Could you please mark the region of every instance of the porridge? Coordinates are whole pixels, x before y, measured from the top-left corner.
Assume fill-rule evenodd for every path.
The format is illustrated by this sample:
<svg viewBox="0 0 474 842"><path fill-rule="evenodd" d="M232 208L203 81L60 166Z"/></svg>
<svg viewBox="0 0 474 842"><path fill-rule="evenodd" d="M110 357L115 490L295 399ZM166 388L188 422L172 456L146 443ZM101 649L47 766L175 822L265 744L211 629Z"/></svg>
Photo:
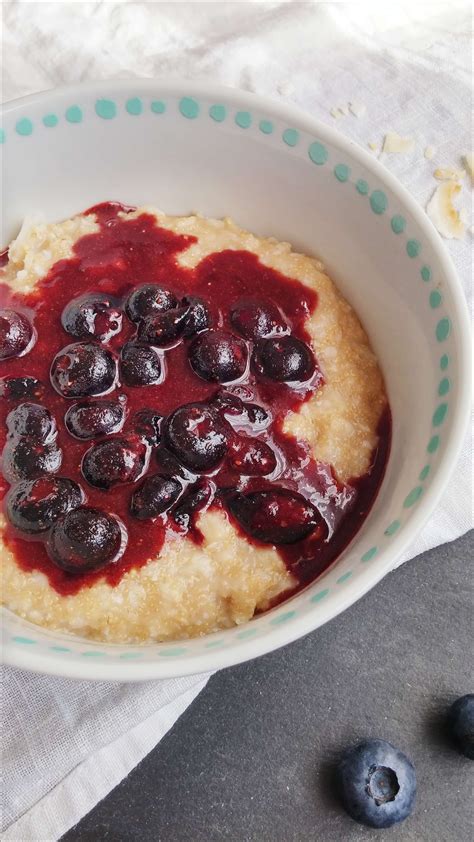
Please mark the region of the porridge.
<svg viewBox="0 0 474 842"><path fill-rule="evenodd" d="M0 282L0 377L3 510L0 514L3 602L15 613L39 625L108 642L134 642L184 639L243 623L311 582L336 558L360 527L378 491L389 452L391 421L382 375L367 337L354 311L338 292L319 261L293 252L289 244L256 237L228 220L167 216L150 207L135 209L108 202L59 224L26 223L4 256Z"/></svg>

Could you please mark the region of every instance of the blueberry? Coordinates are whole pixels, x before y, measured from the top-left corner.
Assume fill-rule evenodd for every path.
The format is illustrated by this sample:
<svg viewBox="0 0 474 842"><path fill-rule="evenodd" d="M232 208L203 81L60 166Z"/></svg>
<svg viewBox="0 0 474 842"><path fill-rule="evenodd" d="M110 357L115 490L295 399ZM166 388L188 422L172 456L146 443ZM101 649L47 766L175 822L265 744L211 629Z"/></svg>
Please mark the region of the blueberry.
<svg viewBox="0 0 474 842"><path fill-rule="evenodd" d="M167 511L177 500L182 490L182 484L175 478L158 474L147 477L144 481L141 487L133 493L131 501L131 512L137 519L142 520L153 518Z"/></svg>
<svg viewBox="0 0 474 842"><path fill-rule="evenodd" d="M193 525L193 521L198 513L208 506L212 501L214 490L213 484L206 480L202 480L190 486L187 491L173 511L173 517L175 521L183 530L187 530Z"/></svg>
<svg viewBox="0 0 474 842"><path fill-rule="evenodd" d="M228 391L220 389L211 399L210 403L225 415L231 417L240 415L243 410L243 404L241 399L236 395Z"/></svg>
<svg viewBox="0 0 474 842"><path fill-rule="evenodd" d="M155 349L143 344L136 342L129 342L121 349L120 372L122 382L130 386L146 386L159 384L163 378L163 368L160 356Z"/></svg>
<svg viewBox="0 0 474 842"><path fill-rule="evenodd" d="M56 431L56 426L55 421L50 412L44 405L26 402L20 404L7 415L6 424L10 435L18 437L27 436L39 441L45 442L51 439L54 435Z"/></svg>
<svg viewBox="0 0 474 842"><path fill-rule="evenodd" d="M274 452L266 443L255 438L240 436L233 440L232 445L229 449L229 463L233 469L246 476L265 476L274 472L277 466L277 460Z"/></svg>
<svg viewBox="0 0 474 842"><path fill-rule="evenodd" d="M127 544L127 533L122 523L112 515L91 507L80 507L60 518L53 526L47 544L48 553L53 562L62 569L71 573L82 573L89 570L98 569L118 560L122 556Z"/></svg>
<svg viewBox="0 0 474 842"><path fill-rule="evenodd" d="M66 347L59 352L53 360L50 373L52 385L59 394L66 398L73 398L102 395L111 391L114 387L117 375L117 362L115 356L108 350L95 343L76 343Z"/></svg>
<svg viewBox="0 0 474 842"><path fill-rule="evenodd" d="M6 510L10 521L18 529L26 533L35 534L48 530L59 517L81 505L84 500L83 491L77 483L70 479L59 477L44 477L31 481L23 480L10 489L6 499Z"/></svg>
<svg viewBox="0 0 474 842"><path fill-rule="evenodd" d="M32 349L36 336L35 331L26 316L21 313L8 309L2 309L0 312L0 360L3 360L24 355Z"/></svg>
<svg viewBox="0 0 474 842"><path fill-rule="evenodd" d="M2 454L2 468L4 476L9 482L24 479L35 479L44 475L53 474L59 470L62 460L62 452L55 443L42 443L27 437L7 441Z"/></svg>
<svg viewBox="0 0 474 842"><path fill-rule="evenodd" d="M248 425L253 428L261 430L268 426L271 422L271 418L268 412L264 408L259 405L250 403L244 405L244 413Z"/></svg>
<svg viewBox="0 0 474 842"><path fill-rule="evenodd" d="M0 378L0 397L10 400L17 400L28 399L37 400L41 398L44 390L42 383L37 378L28 376L22 377L6 377Z"/></svg>
<svg viewBox="0 0 474 842"><path fill-rule="evenodd" d="M175 308L175 309L154 313L142 320L139 325L138 330L138 341L160 348L170 348L176 345L180 340L184 330L187 312L187 308Z"/></svg>
<svg viewBox="0 0 474 842"><path fill-rule="evenodd" d="M450 734L455 744L460 752L470 759L474 759L474 694L468 694L457 699L451 706L448 711L447 722Z"/></svg>
<svg viewBox="0 0 474 842"><path fill-rule="evenodd" d="M278 338L264 339L257 342L254 349L252 360L254 369L259 375L278 382L303 382L308 380L315 371L316 363L314 356L308 345L291 336L283 336Z"/></svg>
<svg viewBox="0 0 474 842"><path fill-rule="evenodd" d="M233 327L246 338L251 340L276 336L280 336L288 332L288 326L279 309L273 302L247 298L238 302L231 310L230 317Z"/></svg>
<svg viewBox="0 0 474 842"><path fill-rule="evenodd" d="M127 436L106 440L92 446L85 454L82 461L82 473L87 482L92 486L107 490L118 484L131 483L137 481L143 474L148 466L149 458L149 447L137 436L132 434Z"/></svg>
<svg viewBox="0 0 474 842"><path fill-rule="evenodd" d="M73 437L83 440L87 440L118 432L122 428L125 418L125 408L123 404L117 401L101 399L94 401L84 401L73 404L67 411L64 419L66 427Z"/></svg>
<svg viewBox="0 0 474 842"><path fill-rule="evenodd" d="M229 509L245 531L253 537L265 543L276 544L288 544L303 540L321 523L321 518L316 508L300 494L283 488L276 487L272 490L252 492L245 494L237 494L229 500Z"/></svg>
<svg viewBox="0 0 474 842"><path fill-rule="evenodd" d="M221 330L213 330L199 334L192 343L189 350L189 358L191 366L196 374L203 379L212 382L229 383L243 377L247 369L248 355L247 345L243 340L232 334Z"/></svg>
<svg viewBox="0 0 474 842"><path fill-rule="evenodd" d="M342 797L345 808L351 817L357 821L370 827L383 828L404 820L412 811L416 794L416 779L414 767L405 755L386 741L377 739L363 742L348 750L341 760L338 771Z"/></svg>
<svg viewBox="0 0 474 842"><path fill-rule="evenodd" d="M197 473L213 470L224 458L227 448L227 431L224 423L210 407L204 404L192 403L183 406L174 411L167 420L165 426L165 444L185 467Z"/></svg>
<svg viewBox="0 0 474 842"><path fill-rule="evenodd" d="M163 420L163 416L155 410L150 408L143 408L135 413L131 421L131 426L135 433L146 440L150 446L157 446L161 439L161 429Z"/></svg>
<svg viewBox="0 0 474 842"><path fill-rule="evenodd" d="M95 292L82 295L72 300L63 310L61 320L64 330L77 339L95 339L102 342L107 342L121 330L122 324L122 313L117 300L112 297L102 293Z"/></svg>
<svg viewBox="0 0 474 842"><path fill-rule="evenodd" d="M172 292L156 284L146 284L138 287L133 290L128 297L125 307L128 317L134 322L138 322L155 312L163 312L174 308L179 304Z"/></svg>
<svg viewBox="0 0 474 842"><path fill-rule="evenodd" d="M211 325L211 317L207 306L203 300L194 296L187 296L182 299L182 305L186 307L186 313L184 321L183 336L189 338L202 331L208 329Z"/></svg>

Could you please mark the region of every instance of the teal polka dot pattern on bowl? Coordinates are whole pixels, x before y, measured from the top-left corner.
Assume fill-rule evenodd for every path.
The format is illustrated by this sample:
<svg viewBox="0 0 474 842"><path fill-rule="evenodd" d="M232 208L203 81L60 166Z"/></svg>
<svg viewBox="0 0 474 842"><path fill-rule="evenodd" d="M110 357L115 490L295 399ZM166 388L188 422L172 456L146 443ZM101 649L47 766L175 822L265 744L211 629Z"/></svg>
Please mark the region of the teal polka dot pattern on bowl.
<svg viewBox="0 0 474 842"><path fill-rule="evenodd" d="M450 392L450 382L449 378L443 378L440 382L438 388L438 396L443 397Z"/></svg>
<svg viewBox="0 0 474 842"><path fill-rule="evenodd" d="M334 151L315 137L308 137L305 132L267 118L256 110L237 110L225 102L199 101L193 96L153 100L134 96L118 103L108 98L96 100L93 111L83 103L71 103L61 114L46 114L35 123L28 117L19 118L8 136L9 144L14 137L44 136L44 130L56 127L58 123L79 124L96 115L103 120L140 116L146 112L144 119L137 121L128 120L127 126L135 125L146 132L146 118L152 122L152 115L180 115L191 122L201 115L218 130L221 123L224 131L232 123L254 135L274 136L270 142L295 151L290 154L304 158L308 167L313 164L320 168L330 164L325 173L342 184L348 182L361 197L368 197L368 202L361 202L361 207L379 217L372 222L373 227L385 225L398 237L405 263L420 287L419 280L429 284L433 279L433 272L428 264L421 265L428 257L423 255L419 266L415 260L427 246L414 236L404 237L408 224L407 219L393 209L388 214L389 200L386 192L359 176L367 173L362 167L356 172L357 163L352 163L354 174L348 164L338 159L343 153ZM441 443L440 431L449 411L449 400L454 389L453 379L441 374L435 393L441 401L430 407L433 433L428 441L423 459L415 465L410 486L404 489L398 512L391 513L392 519L384 529L380 544L368 547L355 560L365 564L379 557L379 552L411 516L410 510L423 495L426 481L435 470L437 452ZM223 648L233 641L249 640L272 628L291 621L299 615L299 609L289 609L260 618L257 623L237 630L231 636L200 642L202 652ZM432 322L432 343L446 343L452 332L452 325L446 307L445 296L438 290L443 278L436 278L436 283L425 291L421 286L424 305ZM92 641L84 652L75 644L44 647L52 652L86 659L118 658L124 661L146 658L146 650L138 648L112 655L93 647ZM316 606L354 575L362 573L361 567L357 565L338 576L338 571L328 571L323 583L315 584L315 591L304 602ZM157 647L156 656L164 658L179 658L191 651L186 645L163 645L164 649ZM31 646L40 641L18 634L10 639L20 646ZM444 352L439 358L439 369L444 373L450 365L450 355ZM6 135L3 128L0 132L0 143L5 143ZM186 126L186 121L179 121L179 125ZM410 234L416 234L416 227ZM377 541L376 535L370 540Z"/></svg>
<svg viewBox="0 0 474 842"><path fill-rule="evenodd" d="M140 98L135 97L127 100L125 107L127 112L132 116L136 116L140 115L143 111L143 104Z"/></svg>
<svg viewBox="0 0 474 842"><path fill-rule="evenodd" d="M292 619L296 616L297 612L293 610L286 612L275 617L270 620L270 624L274 626L276 625L280 625L287 622Z"/></svg>
<svg viewBox="0 0 474 842"><path fill-rule="evenodd" d="M447 403L441 403L436 409L433 415L432 422L435 427L442 425L445 419L448 409Z"/></svg>
<svg viewBox="0 0 474 842"><path fill-rule="evenodd" d="M315 604L323 600L329 593L329 589L325 589L321 591L320 591L312 596L311 597L309 601L314 604Z"/></svg>
<svg viewBox="0 0 474 842"><path fill-rule="evenodd" d="M31 120L27 118L23 118L18 120L15 127L16 133L21 136L30 136L33 132L33 124Z"/></svg>
<svg viewBox="0 0 474 842"><path fill-rule="evenodd" d="M252 118L250 113L246 111L238 111L235 116L235 122L240 128L245 129L249 128L252 123Z"/></svg>
<svg viewBox="0 0 474 842"><path fill-rule="evenodd" d="M350 173L350 169L347 165L343 164L337 164L334 169L334 174L337 180L341 182L345 182L349 179Z"/></svg>
<svg viewBox="0 0 474 842"><path fill-rule="evenodd" d="M361 195L364 196L368 195L369 191L369 185L366 180L362 179L358 179L356 183L356 188L357 192Z"/></svg>
<svg viewBox="0 0 474 842"><path fill-rule="evenodd" d="M259 128L262 133L268 135L273 133L274 129L273 123L271 121L267 120L261 120L259 124Z"/></svg>
<svg viewBox="0 0 474 842"><path fill-rule="evenodd" d="M311 161L317 165L322 166L327 162L329 155L328 151L322 143L315 141L309 146L308 153Z"/></svg>
<svg viewBox="0 0 474 842"><path fill-rule="evenodd" d="M443 342L449 337L451 329L451 325L450 321L447 317L443 317L438 323L436 327L436 337L439 342Z"/></svg>
<svg viewBox="0 0 474 842"><path fill-rule="evenodd" d="M300 136L298 131L292 128L287 128L289 129L285 129L282 135L282 138L286 145L293 147L297 145Z"/></svg>
<svg viewBox="0 0 474 842"><path fill-rule="evenodd" d="M179 106L179 110L182 115L183 116L188 119L196 119L199 114L199 105L196 100L190 97L183 97L180 101Z"/></svg>
<svg viewBox="0 0 474 842"><path fill-rule="evenodd" d="M442 301L442 297L441 293L437 290L434 290L430 293L429 302L432 309L436 309L441 305Z"/></svg>
<svg viewBox="0 0 474 842"><path fill-rule="evenodd" d="M117 113L117 109L116 104L111 100L105 99L101 99L96 101L95 106L95 111L98 116L103 119L109 120L115 118Z"/></svg>
<svg viewBox="0 0 474 842"><path fill-rule="evenodd" d="M449 364L449 357L447 354L443 354L440 359L440 369L444 371L448 368Z"/></svg>
<svg viewBox="0 0 474 842"><path fill-rule="evenodd" d="M406 221L404 217L400 215L394 215L391 220L391 227L393 232L397 235L403 233L406 227Z"/></svg>
<svg viewBox="0 0 474 842"><path fill-rule="evenodd" d="M435 452L438 448L440 443L440 438L438 435L434 435L430 440L427 447L427 451L431 454Z"/></svg>
<svg viewBox="0 0 474 842"><path fill-rule="evenodd" d="M77 105L73 105L66 109L65 116L67 122L72 123L78 123L82 122L83 117L83 113L81 108Z"/></svg>
<svg viewBox="0 0 474 842"><path fill-rule="evenodd" d="M393 520L386 529L384 534L390 537L395 534L398 530L400 528L401 524L400 520Z"/></svg>
<svg viewBox="0 0 474 842"><path fill-rule="evenodd" d="M388 206L388 200L385 193L380 190L374 190L370 197L370 205L374 213L378 215L382 215L387 210Z"/></svg>
<svg viewBox="0 0 474 842"><path fill-rule="evenodd" d="M227 113L226 107L220 104L216 104L211 106L209 110L209 114L212 119L217 122L222 122L225 120Z"/></svg>
<svg viewBox="0 0 474 842"><path fill-rule="evenodd" d="M51 128L56 127L59 121L58 118L55 114L48 114L43 117L42 121L44 126L48 128Z"/></svg>
<svg viewBox="0 0 474 842"><path fill-rule="evenodd" d="M376 556L377 552L377 546L372 546L361 558L361 562L368 562L370 561Z"/></svg>
<svg viewBox="0 0 474 842"><path fill-rule="evenodd" d="M418 501L421 496L423 492L422 486L417 486L408 494L403 503L404 508L410 508Z"/></svg>
<svg viewBox="0 0 474 842"><path fill-rule="evenodd" d="M407 253L410 258L416 258L420 254L421 248L421 244L418 240L414 239L407 240L406 249Z"/></svg>
<svg viewBox="0 0 474 842"><path fill-rule="evenodd" d="M151 102L150 107L151 111L155 114L159 115L163 114L166 110L166 106L164 102L160 100L155 100Z"/></svg>

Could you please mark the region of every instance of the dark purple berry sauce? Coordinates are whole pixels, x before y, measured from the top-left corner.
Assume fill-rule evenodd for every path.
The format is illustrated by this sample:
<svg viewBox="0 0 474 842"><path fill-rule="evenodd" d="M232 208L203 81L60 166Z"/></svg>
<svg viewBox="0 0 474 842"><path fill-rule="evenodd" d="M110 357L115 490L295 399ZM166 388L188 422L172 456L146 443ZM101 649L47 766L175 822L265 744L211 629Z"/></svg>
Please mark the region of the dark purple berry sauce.
<svg viewBox="0 0 474 842"><path fill-rule="evenodd" d="M0 282L0 395L0 444L3 449L3 474L0 484L7 520L5 540L22 570L42 570L59 594L72 594L102 577L114 586L131 567L140 567L158 555L169 535L196 542L203 540L196 523L199 513L210 507L222 509L249 543L274 546L301 588L331 564L352 538L368 514L382 480L390 448L391 416L387 406L379 422L379 440L368 475L344 485L337 480L330 465L315 462L306 444L283 432L284 418L323 385L324 379L305 329L305 321L317 306L317 294L301 283L265 266L250 252L229 250L207 256L193 270L179 266L176 258L196 240L161 228L149 213L127 221L118 214L134 210L115 203L104 203L85 212L97 214L100 230L77 241L70 259L58 261L29 295L14 294Z"/></svg>

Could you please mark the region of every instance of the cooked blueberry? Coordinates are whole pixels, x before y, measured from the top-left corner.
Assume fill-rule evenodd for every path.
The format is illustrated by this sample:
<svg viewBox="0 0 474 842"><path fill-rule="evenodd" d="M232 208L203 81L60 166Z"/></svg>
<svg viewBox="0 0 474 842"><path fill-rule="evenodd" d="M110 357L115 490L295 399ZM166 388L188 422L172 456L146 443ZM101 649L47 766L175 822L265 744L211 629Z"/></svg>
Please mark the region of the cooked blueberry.
<svg viewBox="0 0 474 842"><path fill-rule="evenodd" d="M276 468L277 464L275 453L266 443L255 438L241 436L235 438L232 442L228 455L229 463L233 469L246 476L265 476L274 472Z"/></svg>
<svg viewBox="0 0 474 842"><path fill-rule="evenodd" d="M229 508L244 530L252 536L265 543L276 544L289 544L302 540L310 534L320 522L321 518L315 507L300 494L281 488L276 488L272 490L254 492L246 494L237 494L229 500Z"/></svg>
<svg viewBox="0 0 474 842"><path fill-rule="evenodd" d="M161 429L163 420L163 416L155 410L150 408L145 408L135 413L131 421L132 428L139 436L144 438L152 446L157 446L161 439Z"/></svg>
<svg viewBox="0 0 474 842"><path fill-rule="evenodd" d="M23 480L10 489L6 499L6 508L9 519L16 528L24 532L32 534L40 533L48 530L59 517L81 505L84 500L83 491L77 483L70 479L59 477L44 477L31 481Z"/></svg>
<svg viewBox="0 0 474 842"><path fill-rule="evenodd" d="M184 330L187 309L183 307L165 311L153 313L140 322L138 329L138 341L160 348L168 348L173 346L179 342Z"/></svg>
<svg viewBox="0 0 474 842"><path fill-rule="evenodd" d="M64 308L61 318L62 325L67 332L77 339L96 339L102 342L107 342L121 330L122 324L122 313L117 300L110 296L103 293L95 292L82 295L74 299Z"/></svg>
<svg viewBox="0 0 474 842"><path fill-rule="evenodd" d="M181 302L187 309L186 315L184 321L183 336L190 337L204 330L208 329L211 325L211 318L207 306L203 300L194 296L186 296Z"/></svg>
<svg viewBox="0 0 474 842"><path fill-rule="evenodd" d="M173 511L173 518L180 527L185 530L189 529L192 524L194 517L212 501L214 490L214 486L206 480L202 480L188 488L187 492L182 498Z"/></svg>
<svg viewBox="0 0 474 842"><path fill-rule="evenodd" d="M9 482L24 479L35 479L41 476L55 473L59 470L62 460L62 452L54 442L47 444L39 442L31 438L24 438L8 440L2 453L2 469L5 477Z"/></svg>
<svg viewBox="0 0 474 842"><path fill-rule="evenodd" d="M85 454L82 461L82 472L87 482L91 485L106 490L118 484L135 482L140 478L146 469L149 459L149 447L137 435L128 436L107 440L92 446Z"/></svg>
<svg viewBox="0 0 474 842"><path fill-rule="evenodd" d="M236 395L230 392L221 389L212 397L211 402L218 410L223 412L223 414L231 416L241 415L243 408L243 404L241 399Z"/></svg>
<svg viewBox="0 0 474 842"><path fill-rule="evenodd" d="M228 383L241 378L245 373L247 368L248 354L247 346L243 340L230 333L220 330L208 331L198 335L191 345L189 351L190 364L197 375L203 379L211 382Z"/></svg>
<svg viewBox="0 0 474 842"><path fill-rule="evenodd" d="M362 742L346 752L339 766L339 779L343 804L351 817L361 823L371 827L384 828L404 820L412 811L416 794L416 777L413 765L403 753L386 741L376 739Z"/></svg>
<svg viewBox="0 0 474 842"><path fill-rule="evenodd" d="M52 364L50 373L52 385L58 393L67 398L73 398L102 395L112 390L115 384L117 375L117 362L115 356L108 350L95 343L77 343L68 346L60 351L55 357Z"/></svg>
<svg viewBox="0 0 474 842"><path fill-rule="evenodd" d="M270 423L271 419L269 413L264 408L259 405L250 403L244 405L244 412L249 425L257 429L263 429Z"/></svg>
<svg viewBox="0 0 474 842"><path fill-rule="evenodd" d="M0 378L0 397L11 400L32 399L40 399L44 390L43 386L37 378L26 376L24 377L6 377Z"/></svg>
<svg viewBox="0 0 474 842"><path fill-rule="evenodd" d="M453 741L460 752L470 759L474 759L474 694L468 694L457 699L451 706L448 712L448 728Z"/></svg>
<svg viewBox="0 0 474 842"><path fill-rule="evenodd" d="M64 419L66 427L73 436L79 439L86 440L118 432L122 428L125 418L125 408L123 404L117 401L100 399L96 401L84 401L73 404L67 411Z"/></svg>
<svg viewBox="0 0 474 842"><path fill-rule="evenodd" d="M167 511L177 500L182 490L182 485L177 479L157 474L146 478L142 486L133 493L131 501L131 512L137 519L142 520L153 518Z"/></svg>
<svg viewBox="0 0 474 842"><path fill-rule="evenodd" d="M254 368L258 374L278 382L303 382L309 379L315 371L316 363L312 351L305 343L291 336L283 336L279 338L264 339L256 343L252 359Z"/></svg>
<svg viewBox="0 0 474 842"><path fill-rule="evenodd" d="M227 433L224 422L206 404L192 403L183 406L174 411L166 421L165 430L165 443L185 467L192 471L203 472L212 470L221 462L225 455L227 448Z"/></svg>
<svg viewBox="0 0 474 842"><path fill-rule="evenodd" d="M173 453L161 444L156 450L155 453L156 462L160 473L167 476L178 477L188 481L195 479L195 473L185 468Z"/></svg>
<svg viewBox="0 0 474 842"><path fill-rule="evenodd" d="M6 421L7 427L10 434L18 437L27 436L40 441L45 442L53 436L56 431L56 426L55 421L50 412L44 405L26 402L19 405L8 414Z"/></svg>
<svg viewBox="0 0 474 842"><path fill-rule="evenodd" d="M137 342L129 342L121 349L120 370L121 381L130 386L142 386L155 385L161 382L163 378L163 371L162 362L158 353L155 349L148 346Z"/></svg>
<svg viewBox="0 0 474 842"><path fill-rule="evenodd" d="M232 325L247 339L265 338L282 335L288 332L288 326L278 307L270 301L263 301L251 298L241 299L232 309L230 316Z"/></svg>
<svg viewBox="0 0 474 842"><path fill-rule="evenodd" d="M138 322L155 312L160 312L172 309L176 307L178 303L177 299L172 292L156 284L145 284L134 289L128 297L125 307L127 314L132 321Z"/></svg>
<svg viewBox="0 0 474 842"><path fill-rule="evenodd" d="M125 550L127 542L127 534L124 526L112 515L91 507L81 507L70 512L56 522L51 531L47 545L48 555L57 566L70 573L79 573L100 568L119 559Z"/></svg>
<svg viewBox="0 0 474 842"><path fill-rule="evenodd" d="M34 343L36 334L27 317L21 313L8 309L2 309L0 312L0 360L22 356L30 350Z"/></svg>

